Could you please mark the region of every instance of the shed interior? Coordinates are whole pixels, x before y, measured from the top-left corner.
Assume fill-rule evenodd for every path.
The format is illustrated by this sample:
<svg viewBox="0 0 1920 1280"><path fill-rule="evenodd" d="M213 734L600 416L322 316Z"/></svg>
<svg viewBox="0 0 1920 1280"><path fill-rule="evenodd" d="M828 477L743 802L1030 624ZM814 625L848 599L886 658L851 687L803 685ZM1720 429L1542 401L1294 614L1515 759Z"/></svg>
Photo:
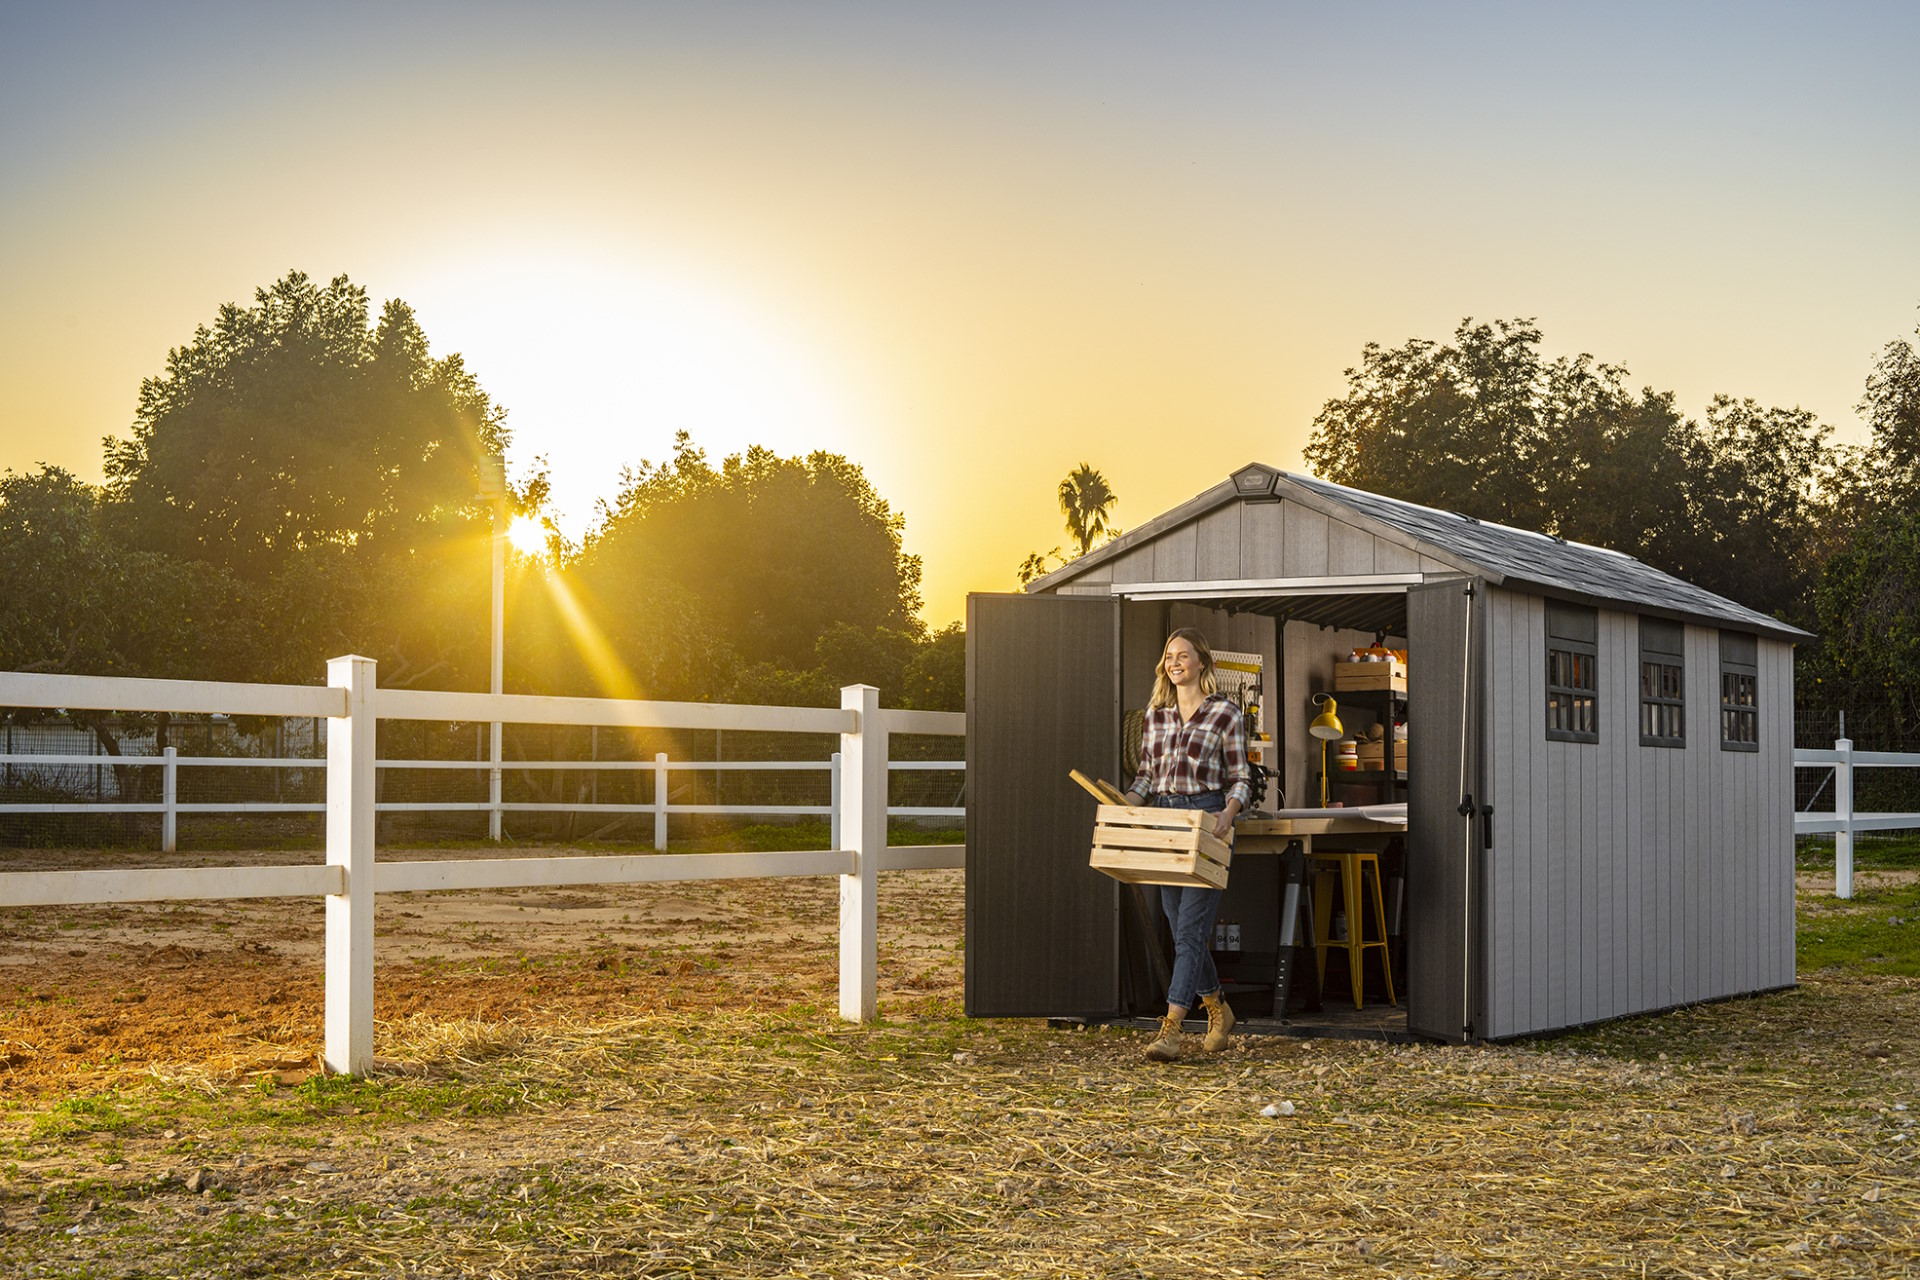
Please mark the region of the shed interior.
<svg viewBox="0 0 1920 1280"><path fill-rule="evenodd" d="M1332 694L1345 733L1362 741L1377 723L1383 738L1408 721L1407 696L1389 691L1336 691L1333 665L1376 643L1407 652L1414 671L1421 663L1409 644L1405 585L1333 594L1233 594L1121 587L1121 699L1127 713L1146 707L1164 642L1174 628L1198 627L1214 649L1261 654L1262 682L1252 729L1271 737L1267 791L1255 806L1257 813L1319 806L1322 742L1306 728L1320 711L1314 695ZM1376 853L1387 919L1387 954L1397 1003L1389 1003L1385 971L1371 951L1362 966L1366 1005L1354 1009L1346 951L1336 947L1297 951L1286 1009L1275 1009L1285 889L1282 857L1237 855L1219 910L1214 959L1230 1001L1251 1030L1264 1024L1320 1034L1405 1035L1409 992L1423 977L1408 966L1405 858L1407 841L1403 835L1344 835L1317 839L1315 850L1362 849ZM1398 769L1341 769L1329 742L1329 800L1340 807L1406 801L1408 773L1420 769L1423 736L1410 724L1405 740L1387 757ZM1149 886L1125 886L1122 893L1143 895L1126 917L1135 923L1123 945L1126 984L1145 996L1164 988L1172 943ZM1372 939L1375 923L1344 920L1336 866L1316 861L1307 881L1308 916L1325 901L1320 928L1338 937L1358 926ZM1124 787L1133 776L1124 769L1116 780ZM1137 1009L1151 1008L1151 998L1132 1002ZM1145 936L1148 921L1159 924L1152 937Z"/></svg>

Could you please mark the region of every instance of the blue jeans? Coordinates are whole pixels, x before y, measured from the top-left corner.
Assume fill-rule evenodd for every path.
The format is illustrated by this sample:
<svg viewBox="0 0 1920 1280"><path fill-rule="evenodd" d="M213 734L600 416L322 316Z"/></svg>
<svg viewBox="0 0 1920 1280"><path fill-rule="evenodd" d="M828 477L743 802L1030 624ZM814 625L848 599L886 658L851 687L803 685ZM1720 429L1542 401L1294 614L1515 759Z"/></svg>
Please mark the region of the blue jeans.
<svg viewBox="0 0 1920 1280"><path fill-rule="evenodd" d="M1168 992L1168 1005L1192 1008L1198 996L1216 994L1221 987L1211 954L1212 933L1223 890L1209 888L1162 885L1161 904L1173 933L1175 956ZM1160 794L1151 797L1150 806L1221 812L1226 806L1225 793L1217 790L1186 795Z"/></svg>

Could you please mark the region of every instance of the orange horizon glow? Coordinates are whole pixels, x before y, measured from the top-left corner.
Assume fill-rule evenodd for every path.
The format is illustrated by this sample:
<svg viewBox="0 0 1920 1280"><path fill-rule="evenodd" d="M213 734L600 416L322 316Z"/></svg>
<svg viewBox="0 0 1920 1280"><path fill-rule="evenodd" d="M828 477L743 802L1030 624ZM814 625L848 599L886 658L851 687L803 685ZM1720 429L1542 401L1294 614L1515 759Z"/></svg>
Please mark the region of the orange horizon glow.
<svg viewBox="0 0 1920 1280"><path fill-rule="evenodd" d="M220 308L297 269L411 303L438 357L457 352L507 414L513 475L549 466L557 526L577 542L630 465L667 459L682 428L716 461L756 443L787 457L825 449L856 461L905 523L905 551L923 557L926 622L960 619L968 590L1014 590L1021 559L1066 541L1053 490L1084 459L1111 481L1119 527L1132 529L1254 461L1298 471L1312 420L1368 344L1446 338L1462 318L1536 317L1548 357L1589 351L1698 416L1716 391L1814 410L1844 441L1864 438L1853 407L1879 348L1913 331L1920 294L1920 168L1887 161L1920 148L1920 86L1904 55L1920 41L1920 10L1888 4L1848 19L1789 9L1539 10L1522 23L1500 8L1231 7L763 5L497 7L482 21L429 0L378 20L326 6L259 12L122 5L104 22L65 6L18 6L0 49L0 469L52 463L99 481L102 436L128 433L140 386Z"/></svg>

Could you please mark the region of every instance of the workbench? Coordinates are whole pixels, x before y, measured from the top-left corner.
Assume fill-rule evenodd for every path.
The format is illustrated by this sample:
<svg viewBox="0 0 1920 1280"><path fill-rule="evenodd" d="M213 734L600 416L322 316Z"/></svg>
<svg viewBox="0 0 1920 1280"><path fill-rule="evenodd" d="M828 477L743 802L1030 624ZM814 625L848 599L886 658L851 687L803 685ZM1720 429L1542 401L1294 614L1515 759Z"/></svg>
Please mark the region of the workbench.
<svg viewBox="0 0 1920 1280"><path fill-rule="evenodd" d="M1311 947L1315 960L1314 990L1316 997L1324 978L1326 949L1333 944L1346 946L1356 1008L1361 1006L1361 958L1365 946L1381 945L1385 956L1384 926L1376 943L1364 942L1358 869L1342 867L1348 937L1343 944L1327 938L1332 900L1324 893L1316 905L1309 875L1310 862L1330 852L1315 853L1314 842L1317 837L1337 837L1344 841L1404 835L1407 824L1405 803L1334 809L1291 809L1239 819L1235 822L1234 859L1263 856L1281 856L1283 888L1279 908L1279 936L1273 1017L1283 1017L1293 980L1297 950ZM1388 964L1388 990L1393 991ZM1379 889L1376 865L1376 894Z"/></svg>

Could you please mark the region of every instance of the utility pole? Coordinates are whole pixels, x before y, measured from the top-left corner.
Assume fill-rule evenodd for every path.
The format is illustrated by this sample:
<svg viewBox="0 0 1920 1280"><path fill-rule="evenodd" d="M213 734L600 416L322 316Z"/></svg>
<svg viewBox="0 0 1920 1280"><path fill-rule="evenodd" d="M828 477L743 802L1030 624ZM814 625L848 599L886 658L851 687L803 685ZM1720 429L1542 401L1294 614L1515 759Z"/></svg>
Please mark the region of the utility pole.
<svg viewBox="0 0 1920 1280"><path fill-rule="evenodd" d="M480 459L478 496L491 502L490 692L496 696L503 692L504 576L506 529L506 491L504 458L488 454ZM502 838L502 723L496 720L489 725L489 839L496 842Z"/></svg>

